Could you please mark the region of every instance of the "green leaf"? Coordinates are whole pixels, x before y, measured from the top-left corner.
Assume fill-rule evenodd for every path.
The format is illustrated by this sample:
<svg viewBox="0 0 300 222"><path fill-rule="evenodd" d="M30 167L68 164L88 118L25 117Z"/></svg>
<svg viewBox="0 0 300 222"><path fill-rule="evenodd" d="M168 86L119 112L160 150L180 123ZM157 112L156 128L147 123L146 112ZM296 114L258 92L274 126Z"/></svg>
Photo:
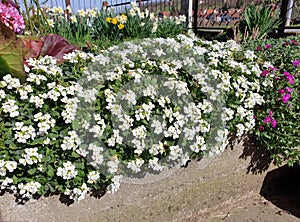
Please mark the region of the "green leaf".
<svg viewBox="0 0 300 222"><path fill-rule="evenodd" d="M27 171L27 172L31 175L35 174L37 170L38 169L34 168Z"/></svg>
<svg viewBox="0 0 300 222"><path fill-rule="evenodd" d="M21 40L17 38L13 31L11 30L7 27L1 22L0 23L0 76L4 76L5 75L10 74L15 77L19 78L21 82L25 82L25 74L23 61L22 42Z"/></svg>
<svg viewBox="0 0 300 222"><path fill-rule="evenodd" d="M49 177L53 177L55 175L53 167L50 165L48 165L47 169L48 167L47 174Z"/></svg>

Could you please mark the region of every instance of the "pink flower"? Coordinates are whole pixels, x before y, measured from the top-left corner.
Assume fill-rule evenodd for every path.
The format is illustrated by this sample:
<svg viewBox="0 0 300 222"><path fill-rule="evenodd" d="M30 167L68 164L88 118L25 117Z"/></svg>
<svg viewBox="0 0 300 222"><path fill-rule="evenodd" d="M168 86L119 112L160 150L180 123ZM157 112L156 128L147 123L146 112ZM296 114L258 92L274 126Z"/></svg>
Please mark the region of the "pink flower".
<svg viewBox="0 0 300 222"><path fill-rule="evenodd" d="M266 44L265 47L265 49L270 49L271 47L271 45L270 44Z"/></svg>
<svg viewBox="0 0 300 222"><path fill-rule="evenodd" d="M265 77L266 77L269 72L268 70L263 70L261 74L260 75L260 76Z"/></svg>
<svg viewBox="0 0 300 222"><path fill-rule="evenodd" d="M293 92L292 88L288 87L286 87L285 91L286 89L286 93L287 92L291 94L292 94L292 90Z"/></svg>
<svg viewBox="0 0 300 222"><path fill-rule="evenodd" d="M292 75L288 72L284 72L284 75L289 82L290 84L294 84L294 76Z"/></svg>
<svg viewBox="0 0 300 222"><path fill-rule="evenodd" d="M261 51L262 49L261 45L260 47L259 45L256 49L257 51Z"/></svg>
<svg viewBox="0 0 300 222"><path fill-rule="evenodd" d="M291 40L291 43L295 45L299 45L299 43L297 41L293 40Z"/></svg>
<svg viewBox="0 0 300 222"><path fill-rule="evenodd" d="M273 111L271 109L269 112L269 113L270 118L273 114Z"/></svg>
<svg viewBox="0 0 300 222"><path fill-rule="evenodd" d="M286 41L288 42L284 42L283 45L286 46L290 44L290 42Z"/></svg>
<svg viewBox="0 0 300 222"><path fill-rule="evenodd" d="M282 89L280 89L279 88L278 93L283 94L286 92Z"/></svg>
<svg viewBox="0 0 300 222"><path fill-rule="evenodd" d="M275 128L277 123L276 119L273 119L271 123L271 127L274 128Z"/></svg>
<svg viewBox="0 0 300 222"><path fill-rule="evenodd" d="M300 64L300 60L296 60L291 63L295 66L295 67L299 65Z"/></svg>
<svg viewBox="0 0 300 222"><path fill-rule="evenodd" d="M269 116L264 119L264 123L267 123L272 121L272 118Z"/></svg>
<svg viewBox="0 0 300 222"><path fill-rule="evenodd" d="M4 4L0 2L0 22L1 22L8 27L18 34L21 34L25 28L25 24L23 18L19 13L17 9L11 4L10 3Z"/></svg>
<svg viewBox="0 0 300 222"><path fill-rule="evenodd" d="M290 94L286 93L288 94L284 94L282 97L282 101L283 103L287 103L290 99Z"/></svg>
<svg viewBox="0 0 300 222"><path fill-rule="evenodd" d="M262 133L265 129L263 126L260 126L259 129Z"/></svg>

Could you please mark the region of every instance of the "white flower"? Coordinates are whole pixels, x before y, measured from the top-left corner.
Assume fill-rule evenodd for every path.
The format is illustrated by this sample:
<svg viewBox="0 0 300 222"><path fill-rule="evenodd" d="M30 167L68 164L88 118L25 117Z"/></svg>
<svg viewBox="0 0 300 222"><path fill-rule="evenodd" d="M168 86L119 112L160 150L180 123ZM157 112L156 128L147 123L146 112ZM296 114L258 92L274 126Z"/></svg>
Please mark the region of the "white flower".
<svg viewBox="0 0 300 222"><path fill-rule="evenodd" d="M122 181L123 176L121 175L117 175L113 177L112 180L112 184L110 184L107 188L108 193L113 193L117 192L118 188L119 189L121 181Z"/></svg>
<svg viewBox="0 0 300 222"><path fill-rule="evenodd" d="M75 177L76 177L78 172L77 172L74 163L73 165L70 161L66 161L68 162L63 163L63 167L59 167L57 170L56 174L61 177L66 180L69 180Z"/></svg>
<svg viewBox="0 0 300 222"><path fill-rule="evenodd" d="M38 153L38 148L26 148L25 151L25 153L21 154L22 159L21 157L19 160L19 162L25 166L26 164L31 165L36 163L41 162L41 160L43 157L43 155Z"/></svg>
<svg viewBox="0 0 300 222"><path fill-rule="evenodd" d="M96 183L96 181L100 178L100 174L96 171L92 171L90 172L89 172L88 176L87 174L88 179L87 183L92 183L90 184Z"/></svg>

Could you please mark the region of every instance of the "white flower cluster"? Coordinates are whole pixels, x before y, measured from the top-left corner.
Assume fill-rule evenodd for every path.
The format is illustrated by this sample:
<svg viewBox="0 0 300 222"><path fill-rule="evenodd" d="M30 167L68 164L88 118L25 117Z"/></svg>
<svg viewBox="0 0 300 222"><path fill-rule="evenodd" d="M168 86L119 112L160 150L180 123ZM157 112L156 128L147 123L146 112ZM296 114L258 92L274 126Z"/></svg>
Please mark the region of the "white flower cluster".
<svg viewBox="0 0 300 222"><path fill-rule="evenodd" d="M0 189L3 190L7 189L12 190L16 190L16 187L14 185L10 185L14 182L13 181L11 178L7 177L5 179L1 180L0 181L1 184Z"/></svg>
<svg viewBox="0 0 300 222"><path fill-rule="evenodd" d="M34 128L31 125L27 126L24 125L24 122L16 122L15 125L16 126L12 129L16 131L15 134L15 139L17 139L17 142L22 143L26 143L28 139L34 140L36 136L36 132Z"/></svg>
<svg viewBox="0 0 300 222"><path fill-rule="evenodd" d="M104 149L101 147L97 145L93 144L89 144L88 149L93 153L88 157L90 157L89 162L93 167L98 167L103 163L104 159L103 155L102 154L102 153Z"/></svg>
<svg viewBox="0 0 300 222"><path fill-rule="evenodd" d="M29 182L25 184L22 183L18 184L19 193L22 197L22 198L26 199L27 198L31 198L34 193L35 195L38 191L40 187L41 189L41 184L38 182L30 181L32 182Z"/></svg>
<svg viewBox="0 0 300 222"><path fill-rule="evenodd" d="M2 159L0 159L0 176L5 176L7 172L8 169L9 172L13 172L17 167L17 162L13 161L6 161Z"/></svg>
<svg viewBox="0 0 300 222"><path fill-rule="evenodd" d="M38 122L38 126L39 130L37 134L42 136L49 133L48 132L48 131L50 128L55 126L55 119L52 118L50 114L47 114L49 113L43 115L40 111L39 113L35 114L34 117L34 121L37 122Z"/></svg>
<svg viewBox="0 0 300 222"><path fill-rule="evenodd" d="M80 51L75 50L75 51L72 52L64 55L63 58L65 60L70 62L71 63L79 63L81 61L90 61L95 62L95 56L91 53L87 53Z"/></svg>
<svg viewBox="0 0 300 222"><path fill-rule="evenodd" d="M76 169L74 164L71 163L73 162L68 161L63 163L63 167L58 167L56 174L56 175L61 177L66 180L69 180L77 176L78 172Z"/></svg>
<svg viewBox="0 0 300 222"><path fill-rule="evenodd" d="M40 70L50 75L57 76L58 76L62 75L62 71L61 68L56 65L57 62L55 58L51 56L47 56L47 55L39 59L31 58L27 60L28 65L32 67L31 70Z"/></svg>
<svg viewBox="0 0 300 222"><path fill-rule="evenodd" d="M69 131L68 134L70 136L65 136L63 139L63 141L61 145L62 150L77 150L77 149L81 143L81 141L76 132L76 131L72 130L74 131Z"/></svg>
<svg viewBox="0 0 300 222"><path fill-rule="evenodd" d="M8 99L6 103L5 101L2 105L2 108L4 113L9 113L10 117L15 117L19 116L19 110L18 112L19 106L15 103L17 103L16 101L12 99Z"/></svg>
<svg viewBox="0 0 300 222"><path fill-rule="evenodd" d="M41 162L41 160L43 157L43 155L38 153L38 148L26 148L25 151L26 152L21 155L22 158L19 159L19 163L23 164L25 166L26 164L31 165L36 163Z"/></svg>
<svg viewBox="0 0 300 222"><path fill-rule="evenodd" d="M107 188L108 193L114 193L119 190L121 181L122 181L123 177L122 175L116 175L111 179L112 181L112 182Z"/></svg>
<svg viewBox="0 0 300 222"><path fill-rule="evenodd" d="M93 137L98 138L100 138L103 134L106 127L106 125L104 119L102 119L100 114L96 114L95 113L94 118L96 122L96 125L95 125L89 129L89 132L92 132L94 134Z"/></svg>
<svg viewBox="0 0 300 222"><path fill-rule="evenodd" d="M86 183L84 183L80 186L82 187L75 188L72 190L66 189L66 192L65 190L64 194L69 196L70 199L78 201L78 202L84 199L85 199L86 194L89 192L89 188L87 187Z"/></svg>
<svg viewBox="0 0 300 222"><path fill-rule="evenodd" d="M72 122L76 117L76 113L78 106L78 102L80 101L76 98L66 98L66 97L61 100L61 101L65 103L65 108L62 112L61 114L66 124L67 123L72 123Z"/></svg>
<svg viewBox="0 0 300 222"><path fill-rule="evenodd" d="M96 171L93 171L89 172L87 176L88 178L87 183L93 184L98 182L97 181L100 177L100 173Z"/></svg>
<svg viewBox="0 0 300 222"><path fill-rule="evenodd" d="M20 82L21 81L17 78L12 77L10 74L6 74L8 75L3 76L3 81L1 81L1 85L2 87L6 87L8 89L17 89L21 86Z"/></svg>

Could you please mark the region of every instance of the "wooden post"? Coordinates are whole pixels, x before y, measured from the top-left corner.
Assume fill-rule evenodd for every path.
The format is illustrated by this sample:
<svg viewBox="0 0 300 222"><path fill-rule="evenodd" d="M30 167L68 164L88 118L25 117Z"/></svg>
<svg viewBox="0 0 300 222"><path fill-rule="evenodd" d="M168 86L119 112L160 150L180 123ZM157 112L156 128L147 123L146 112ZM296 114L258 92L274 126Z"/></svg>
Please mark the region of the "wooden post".
<svg viewBox="0 0 300 222"><path fill-rule="evenodd" d="M67 9L68 6L71 7L70 0L65 0L66 6ZM66 9L65 8L65 13L69 19L70 16L70 12Z"/></svg>
<svg viewBox="0 0 300 222"><path fill-rule="evenodd" d="M108 2L107 1L103 1L102 4L102 11L106 11L106 10L108 6Z"/></svg>

